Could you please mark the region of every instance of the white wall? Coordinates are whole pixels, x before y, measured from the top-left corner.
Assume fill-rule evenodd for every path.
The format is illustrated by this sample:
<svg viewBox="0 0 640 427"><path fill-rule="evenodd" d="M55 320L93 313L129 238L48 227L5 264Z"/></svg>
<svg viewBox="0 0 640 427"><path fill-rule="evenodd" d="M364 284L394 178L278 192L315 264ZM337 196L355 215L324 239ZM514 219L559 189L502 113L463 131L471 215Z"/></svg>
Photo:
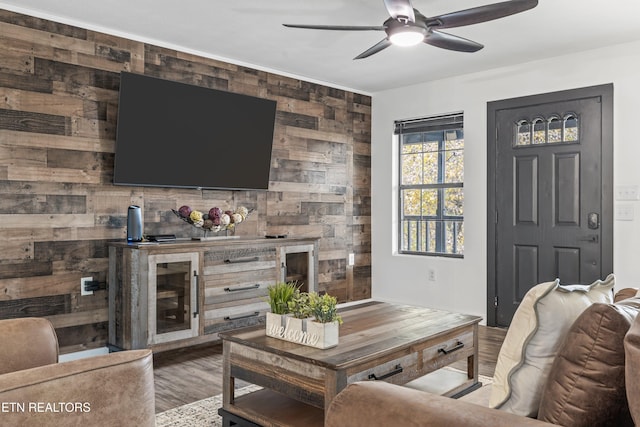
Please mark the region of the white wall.
<svg viewBox="0 0 640 427"><path fill-rule="evenodd" d="M487 193L486 102L529 95L610 83L614 83L614 185L640 185L640 41L550 59L391 90L374 94L372 120L372 267L373 281L372 294L374 298L479 315L486 319L487 271L486 229ZM394 120L425 116L464 110L465 120L465 259L396 255L397 203L397 147L393 144L392 125ZM614 269L617 279L616 290L627 286L640 287L640 259L636 251L640 237L640 202L614 202L632 205L635 210L635 221L614 221ZM427 281L428 268L436 271L436 281Z"/></svg>

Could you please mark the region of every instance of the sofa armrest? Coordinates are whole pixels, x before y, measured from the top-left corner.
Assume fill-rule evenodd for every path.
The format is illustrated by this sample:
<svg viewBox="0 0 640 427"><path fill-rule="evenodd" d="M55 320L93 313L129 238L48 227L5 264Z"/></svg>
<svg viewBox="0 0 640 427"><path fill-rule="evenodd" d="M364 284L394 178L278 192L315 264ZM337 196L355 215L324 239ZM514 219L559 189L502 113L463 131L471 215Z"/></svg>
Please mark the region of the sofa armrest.
<svg viewBox="0 0 640 427"><path fill-rule="evenodd" d="M640 314L635 320L625 337L624 343L625 349L625 373L626 393L630 412L636 425L640 425L640 381L637 380L640 376Z"/></svg>
<svg viewBox="0 0 640 427"><path fill-rule="evenodd" d="M357 427L390 426L394 425L411 427L428 426L438 427L469 426L476 427L548 426L552 425L540 421L489 408L388 383L370 381L372 382L357 382L349 385L334 398L330 405L324 427L337 427L342 426Z"/></svg>
<svg viewBox="0 0 640 427"><path fill-rule="evenodd" d="M0 375L0 400L2 412L0 418L2 426L80 426L155 426L155 402L153 376L153 358L150 350L133 350L45 366Z"/></svg>
<svg viewBox="0 0 640 427"><path fill-rule="evenodd" d="M0 320L0 340L2 344L0 348L0 374L51 364L58 363L58 343L56 334L52 324L45 318L19 318Z"/></svg>

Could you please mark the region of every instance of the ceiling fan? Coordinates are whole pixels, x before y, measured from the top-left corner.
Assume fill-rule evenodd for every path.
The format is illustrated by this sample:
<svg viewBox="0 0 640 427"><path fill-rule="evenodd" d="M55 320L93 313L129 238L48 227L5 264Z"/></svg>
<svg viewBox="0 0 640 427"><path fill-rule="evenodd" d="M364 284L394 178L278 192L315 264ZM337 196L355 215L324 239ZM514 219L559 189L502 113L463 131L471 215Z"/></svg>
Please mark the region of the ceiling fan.
<svg viewBox="0 0 640 427"><path fill-rule="evenodd" d="M410 0L383 0L390 17L380 26L351 26L282 24L286 27L325 30L364 31L385 31L388 36L353 59L363 59L377 53L393 44L404 46L414 45L421 42L441 48L463 52L475 52L483 48L482 44L457 36L440 31L444 29L465 26L501 18L534 8L538 4L538 0L514 0L491 4L444 14L433 17L426 17L413 7Z"/></svg>

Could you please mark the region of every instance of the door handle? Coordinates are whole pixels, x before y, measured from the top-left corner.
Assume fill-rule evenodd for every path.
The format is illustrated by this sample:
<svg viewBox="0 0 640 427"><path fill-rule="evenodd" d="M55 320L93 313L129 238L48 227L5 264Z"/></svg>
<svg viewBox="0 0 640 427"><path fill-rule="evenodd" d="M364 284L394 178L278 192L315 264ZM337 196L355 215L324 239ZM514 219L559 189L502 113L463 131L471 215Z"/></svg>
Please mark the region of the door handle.
<svg viewBox="0 0 640 427"><path fill-rule="evenodd" d="M599 223L599 214L595 212L589 212L587 220L588 218L587 224L589 229L598 229L600 224Z"/></svg>
<svg viewBox="0 0 640 427"><path fill-rule="evenodd" d="M599 238L598 235L597 235L593 234L595 235L590 235L580 238L578 238L578 241L585 242L593 243L597 243L599 242Z"/></svg>

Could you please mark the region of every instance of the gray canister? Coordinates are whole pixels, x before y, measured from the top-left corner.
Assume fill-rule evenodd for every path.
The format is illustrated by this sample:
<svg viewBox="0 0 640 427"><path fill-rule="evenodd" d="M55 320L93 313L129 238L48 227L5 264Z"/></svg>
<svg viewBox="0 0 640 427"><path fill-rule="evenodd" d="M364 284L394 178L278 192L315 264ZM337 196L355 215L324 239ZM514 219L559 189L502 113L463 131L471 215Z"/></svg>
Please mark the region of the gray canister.
<svg viewBox="0 0 640 427"><path fill-rule="evenodd" d="M141 210L139 206L135 205L131 205L128 209L127 226L127 242L138 242L142 241L143 231L141 214Z"/></svg>

